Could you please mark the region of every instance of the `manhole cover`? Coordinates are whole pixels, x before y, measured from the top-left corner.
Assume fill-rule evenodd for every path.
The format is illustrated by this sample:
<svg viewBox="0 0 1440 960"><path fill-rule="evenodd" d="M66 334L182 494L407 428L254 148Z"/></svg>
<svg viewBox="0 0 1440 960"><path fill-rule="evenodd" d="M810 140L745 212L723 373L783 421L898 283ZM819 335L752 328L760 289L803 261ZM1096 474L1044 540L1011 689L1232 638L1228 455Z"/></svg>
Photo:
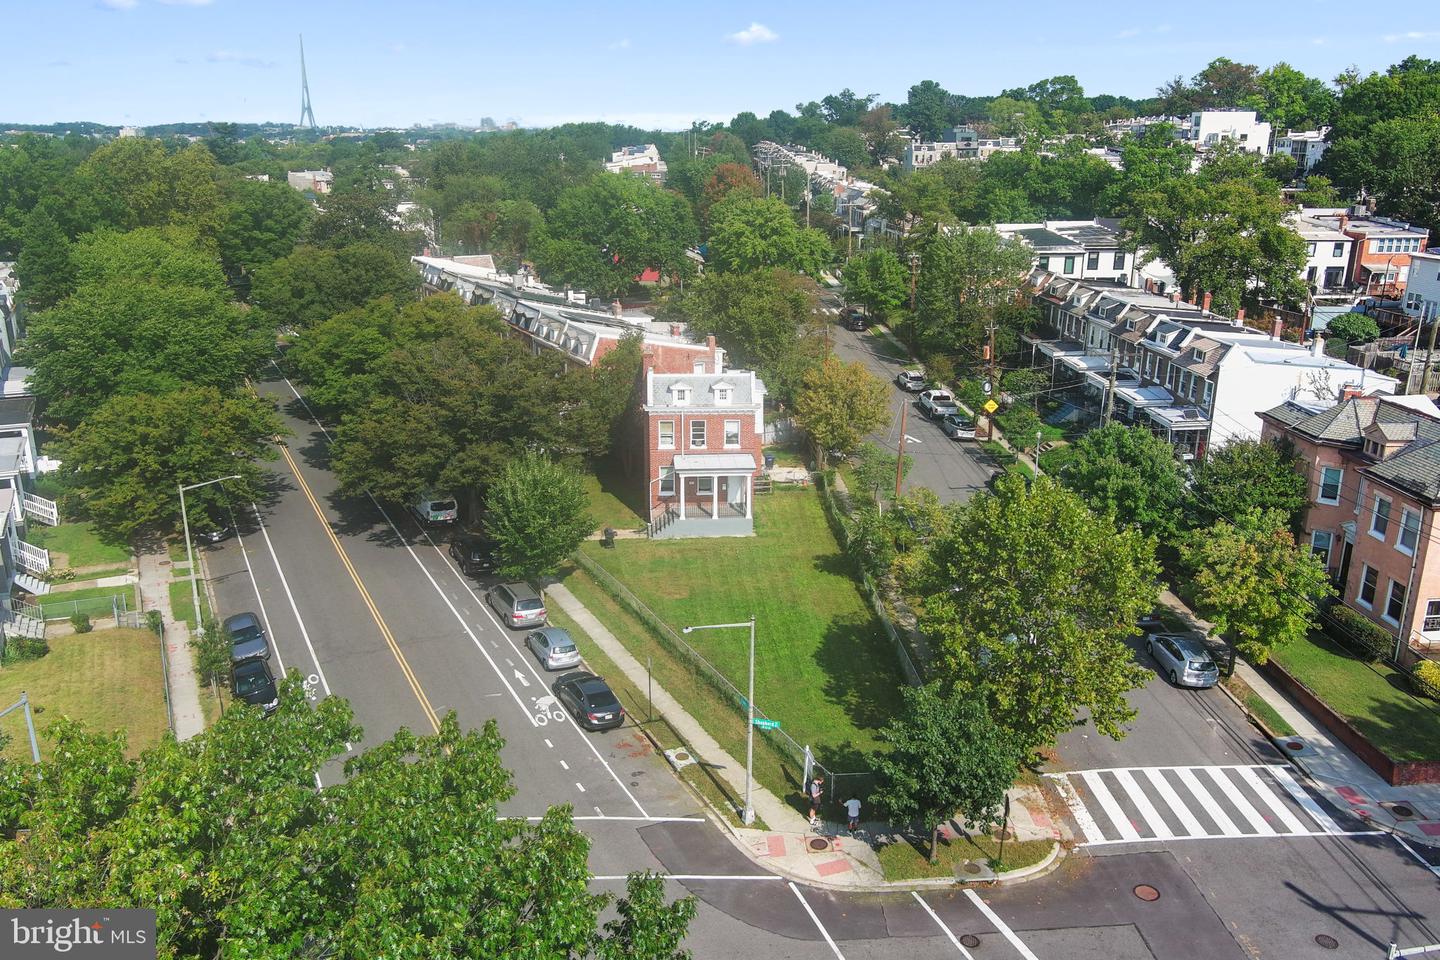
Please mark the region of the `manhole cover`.
<svg viewBox="0 0 1440 960"><path fill-rule="evenodd" d="M959 939L961 944L968 948L972 948L979 947L981 942L978 936L971 934L964 934Z"/></svg>
<svg viewBox="0 0 1440 960"><path fill-rule="evenodd" d="M977 874L981 873L982 869L981 865L972 861L968 861L963 865L963 869L966 873L973 874Z"/></svg>
<svg viewBox="0 0 1440 960"><path fill-rule="evenodd" d="M1319 934L1314 937L1314 940L1317 945L1325 949L1330 950L1338 949L1339 943L1337 939L1327 934Z"/></svg>
<svg viewBox="0 0 1440 960"><path fill-rule="evenodd" d="M829 849L830 843L826 838L813 838L808 842L810 848L815 851L823 851Z"/></svg>
<svg viewBox="0 0 1440 960"><path fill-rule="evenodd" d="M1136 886L1133 891L1135 896L1145 902L1156 902L1160 897L1160 892L1154 887L1150 885L1142 884Z"/></svg>
<svg viewBox="0 0 1440 960"><path fill-rule="evenodd" d="M1391 810L1395 816L1405 818L1414 817L1414 810L1406 804L1393 804Z"/></svg>
<svg viewBox="0 0 1440 960"><path fill-rule="evenodd" d="M164 566L172 565L170 560L159 561L159 565Z"/></svg>
<svg viewBox="0 0 1440 960"><path fill-rule="evenodd" d="M1287 741L1284 745L1286 748L1292 751L1298 751L1304 748L1303 742L1293 741Z"/></svg>

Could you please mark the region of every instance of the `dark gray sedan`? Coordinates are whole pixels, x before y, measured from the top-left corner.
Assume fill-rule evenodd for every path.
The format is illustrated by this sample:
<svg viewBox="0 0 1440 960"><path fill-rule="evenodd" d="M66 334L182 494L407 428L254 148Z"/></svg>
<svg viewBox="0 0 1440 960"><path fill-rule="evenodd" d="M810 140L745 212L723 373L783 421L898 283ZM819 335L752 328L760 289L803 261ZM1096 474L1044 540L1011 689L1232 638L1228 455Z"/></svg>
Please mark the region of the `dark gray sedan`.
<svg viewBox="0 0 1440 960"><path fill-rule="evenodd" d="M237 663L252 659L269 659L270 651L266 634L257 615L251 612L246 612L227 617L222 626L231 641L231 661Z"/></svg>

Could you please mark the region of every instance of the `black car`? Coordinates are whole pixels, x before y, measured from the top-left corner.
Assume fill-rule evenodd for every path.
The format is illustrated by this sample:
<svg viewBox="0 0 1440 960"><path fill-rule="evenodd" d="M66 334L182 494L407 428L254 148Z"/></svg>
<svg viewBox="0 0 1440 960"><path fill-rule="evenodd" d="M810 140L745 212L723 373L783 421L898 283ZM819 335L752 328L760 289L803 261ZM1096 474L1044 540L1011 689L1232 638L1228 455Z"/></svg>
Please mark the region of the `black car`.
<svg viewBox="0 0 1440 960"><path fill-rule="evenodd" d="M867 329L869 325L869 321L865 314L860 310L856 308L847 308L842 315L842 321L846 328L855 331L863 331Z"/></svg>
<svg viewBox="0 0 1440 960"><path fill-rule="evenodd" d="M463 534L454 538L449 545L449 554L453 558L464 574L472 576L493 571L495 567L495 543L481 536L472 534Z"/></svg>
<svg viewBox="0 0 1440 960"><path fill-rule="evenodd" d="M612 729L622 725L624 718L623 708L604 680L588 672L578 671L563 675L552 685L552 689L559 701L574 717L579 725L590 730Z"/></svg>
<svg viewBox="0 0 1440 960"><path fill-rule="evenodd" d="M273 713L278 705L278 694L274 679L264 659L252 659L232 665L232 694L234 698L245 703L261 707L267 715Z"/></svg>

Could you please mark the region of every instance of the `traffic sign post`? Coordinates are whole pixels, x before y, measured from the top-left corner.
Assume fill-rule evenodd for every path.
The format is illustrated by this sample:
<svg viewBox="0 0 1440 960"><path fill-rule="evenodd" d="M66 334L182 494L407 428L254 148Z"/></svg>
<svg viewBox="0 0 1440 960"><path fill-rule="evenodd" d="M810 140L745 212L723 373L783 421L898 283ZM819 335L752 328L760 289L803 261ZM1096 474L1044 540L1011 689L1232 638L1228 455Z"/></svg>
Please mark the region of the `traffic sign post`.
<svg viewBox="0 0 1440 960"><path fill-rule="evenodd" d="M781 726L779 721L758 717L752 720L754 726L759 729L777 729Z"/></svg>

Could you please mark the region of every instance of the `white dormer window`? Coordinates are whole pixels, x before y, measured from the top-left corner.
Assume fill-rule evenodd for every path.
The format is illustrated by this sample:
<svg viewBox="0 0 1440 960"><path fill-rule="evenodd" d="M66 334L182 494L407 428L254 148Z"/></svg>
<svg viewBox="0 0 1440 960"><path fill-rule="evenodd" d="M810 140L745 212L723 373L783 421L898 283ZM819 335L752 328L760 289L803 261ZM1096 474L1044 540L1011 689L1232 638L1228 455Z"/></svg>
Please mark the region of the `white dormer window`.
<svg viewBox="0 0 1440 960"><path fill-rule="evenodd" d="M1203 361L1205 358L1205 353L1203 349L1196 347L1191 349L1191 356L1194 361Z"/></svg>
<svg viewBox="0 0 1440 960"><path fill-rule="evenodd" d="M726 404L730 403L730 389L722 387L716 389L715 393L717 403Z"/></svg>
<svg viewBox="0 0 1440 960"><path fill-rule="evenodd" d="M678 383L671 386L670 390L673 403L679 405L689 404L690 399L691 389L689 385L684 383Z"/></svg>

